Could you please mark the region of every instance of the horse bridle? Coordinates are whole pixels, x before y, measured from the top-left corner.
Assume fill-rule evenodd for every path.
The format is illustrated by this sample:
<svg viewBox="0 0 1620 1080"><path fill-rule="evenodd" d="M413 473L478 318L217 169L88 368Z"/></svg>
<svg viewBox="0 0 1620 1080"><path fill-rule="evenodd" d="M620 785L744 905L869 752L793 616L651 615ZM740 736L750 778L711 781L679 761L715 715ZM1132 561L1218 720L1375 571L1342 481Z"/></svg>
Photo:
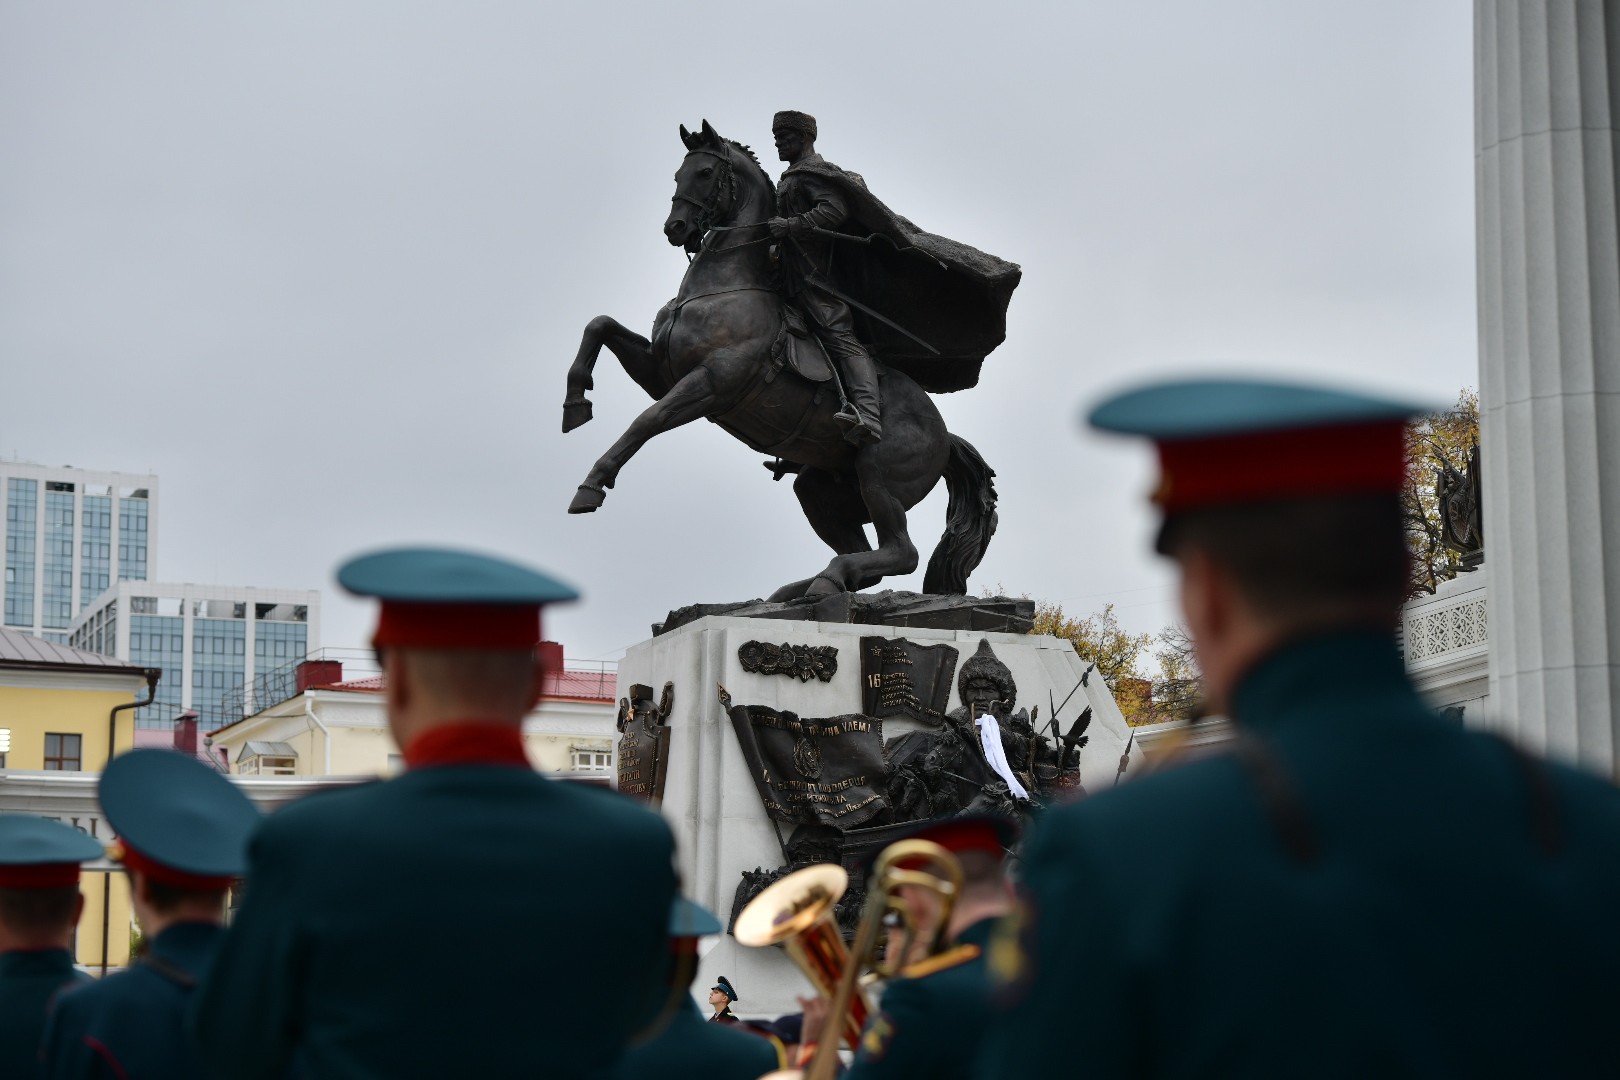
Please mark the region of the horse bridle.
<svg viewBox="0 0 1620 1080"><path fill-rule="evenodd" d="M677 191L671 201L684 202L696 207L698 212L694 219L694 226L703 239L702 246L706 251L708 235L746 229L767 227L769 222L758 222L737 226L719 226L712 223L722 215L720 205L723 198L736 199L738 188L734 164L724 153L706 148L690 149L689 154L701 154L715 158L720 162L721 170L709 200L705 203ZM725 250L730 251L769 241L772 237L766 236L756 240L735 244ZM727 208L727 213L735 213L737 206Z"/></svg>
<svg viewBox="0 0 1620 1080"><path fill-rule="evenodd" d="M737 186L734 166L724 153L703 148L690 150L688 154L701 154L715 158L721 164L709 200L702 202L678 191L673 197L673 201L685 202L694 206L698 211L693 223L700 235L710 230L719 213L721 201L726 198L735 199Z"/></svg>

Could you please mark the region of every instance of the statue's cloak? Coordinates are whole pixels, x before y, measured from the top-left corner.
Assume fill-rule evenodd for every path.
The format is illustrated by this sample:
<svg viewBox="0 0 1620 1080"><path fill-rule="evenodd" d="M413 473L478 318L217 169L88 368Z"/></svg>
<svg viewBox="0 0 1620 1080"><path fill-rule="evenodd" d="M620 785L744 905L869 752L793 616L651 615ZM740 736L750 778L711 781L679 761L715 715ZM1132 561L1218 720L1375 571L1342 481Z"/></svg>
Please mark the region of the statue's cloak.
<svg viewBox="0 0 1620 1080"><path fill-rule="evenodd" d="M790 170L811 173L836 187L844 197L849 212L839 231L870 242L832 240L830 285L938 349L937 356L911 338L854 306L851 310L857 333L883 363L905 372L931 393L953 392L975 386L984 358L1006 338L1006 308L1022 274L1019 266L952 239L924 231L872 195L861 178L824 161L804 160Z"/></svg>

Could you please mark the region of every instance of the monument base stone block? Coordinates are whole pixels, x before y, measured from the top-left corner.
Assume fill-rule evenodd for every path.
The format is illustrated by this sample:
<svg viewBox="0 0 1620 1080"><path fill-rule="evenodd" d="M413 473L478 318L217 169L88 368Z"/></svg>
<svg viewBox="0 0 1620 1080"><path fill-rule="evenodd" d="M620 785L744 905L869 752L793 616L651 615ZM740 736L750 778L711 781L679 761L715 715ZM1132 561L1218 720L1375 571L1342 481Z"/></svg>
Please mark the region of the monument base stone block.
<svg viewBox="0 0 1620 1080"><path fill-rule="evenodd" d="M1075 782L1093 792L1116 784L1130 729L1103 682L1063 639L978 630L709 615L673 628L630 649L619 666L621 685L673 686L664 747L662 811L676 833L678 866L684 892L729 923L745 874L762 876L808 860L855 862L866 849L880 846L923 806L955 808L964 797L1014 806L1009 789L1024 788L1037 799L1067 797ZM811 992L806 980L780 948L743 948L727 933L704 954L695 988L699 997L724 974L742 995L733 1008L739 1015L772 1017L799 1010L795 998ZM920 761L918 747L940 747L977 754L962 791L922 791L897 783L890 757ZM978 735L975 720L989 713L999 718L1001 737ZM1055 709L1059 738L1041 740ZM987 703L981 689L995 686L1002 700ZM874 793L884 809L873 815Z"/></svg>

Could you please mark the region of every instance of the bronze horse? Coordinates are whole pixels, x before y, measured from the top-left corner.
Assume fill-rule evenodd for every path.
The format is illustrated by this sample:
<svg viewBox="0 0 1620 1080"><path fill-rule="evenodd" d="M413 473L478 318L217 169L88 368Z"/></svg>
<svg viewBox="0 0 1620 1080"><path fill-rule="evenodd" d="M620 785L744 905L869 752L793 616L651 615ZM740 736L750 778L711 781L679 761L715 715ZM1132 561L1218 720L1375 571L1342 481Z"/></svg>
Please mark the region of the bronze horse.
<svg viewBox="0 0 1620 1080"><path fill-rule="evenodd" d="M794 491L815 532L837 553L823 571L778 588L769 599L780 601L868 588L886 576L914 572L919 554L907 531L906 513L945 478L949 495L947 528L930 560L923 585L927 593L963 593L996 528L994 474L968 442L950 433L927 392L900 370L882 369L882 440L854 447L832 417L841 405L829 363L812 340L790 334L783 298L774 284L766 223L775 213L774 185L748 147L723 138L705 121L697 134L680 128L687 153L675 176L676 189L664 230L669 243L694 253L677 296L656 315L651 341L605 315L590 320L568 374L562 431L568 432L591 420L592 371L604 345L654 401L593 466L569 506L569 513L595 512L626 462L652 437L700 418L714 422L757 451L782 459L777 469L797 472ZM878 544L874 550L863 527L870 520Z"/></svg>

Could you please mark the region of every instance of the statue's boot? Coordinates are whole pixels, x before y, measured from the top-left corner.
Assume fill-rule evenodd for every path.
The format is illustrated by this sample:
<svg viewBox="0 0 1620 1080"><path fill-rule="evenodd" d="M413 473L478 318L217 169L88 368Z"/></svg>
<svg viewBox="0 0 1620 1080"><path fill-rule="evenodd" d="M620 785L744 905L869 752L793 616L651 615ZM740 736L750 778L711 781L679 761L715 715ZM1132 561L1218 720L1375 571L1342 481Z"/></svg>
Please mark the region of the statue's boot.
<svg viewBox="0 0 1620 1080"><path fill-rule="evenodd" d="M845 439L857 445L881 440L881 400L879 391L877 366L869 351L855 334L848 306L843 301L814 289L808 289L800 296L800 303L826 353L841 374L845 401L844 406L833 418L846 428Z"/></svg>
<svg viewBox="0 0 1620 1080"><path fill-rule="evenodd" d="M846 428L845 435L846 440L857 445L881 440L881 402L876 365L867 351L860 347L850 348L848 342L840 341L838 351L847 397L843 408L833 418Z"/></svg>

